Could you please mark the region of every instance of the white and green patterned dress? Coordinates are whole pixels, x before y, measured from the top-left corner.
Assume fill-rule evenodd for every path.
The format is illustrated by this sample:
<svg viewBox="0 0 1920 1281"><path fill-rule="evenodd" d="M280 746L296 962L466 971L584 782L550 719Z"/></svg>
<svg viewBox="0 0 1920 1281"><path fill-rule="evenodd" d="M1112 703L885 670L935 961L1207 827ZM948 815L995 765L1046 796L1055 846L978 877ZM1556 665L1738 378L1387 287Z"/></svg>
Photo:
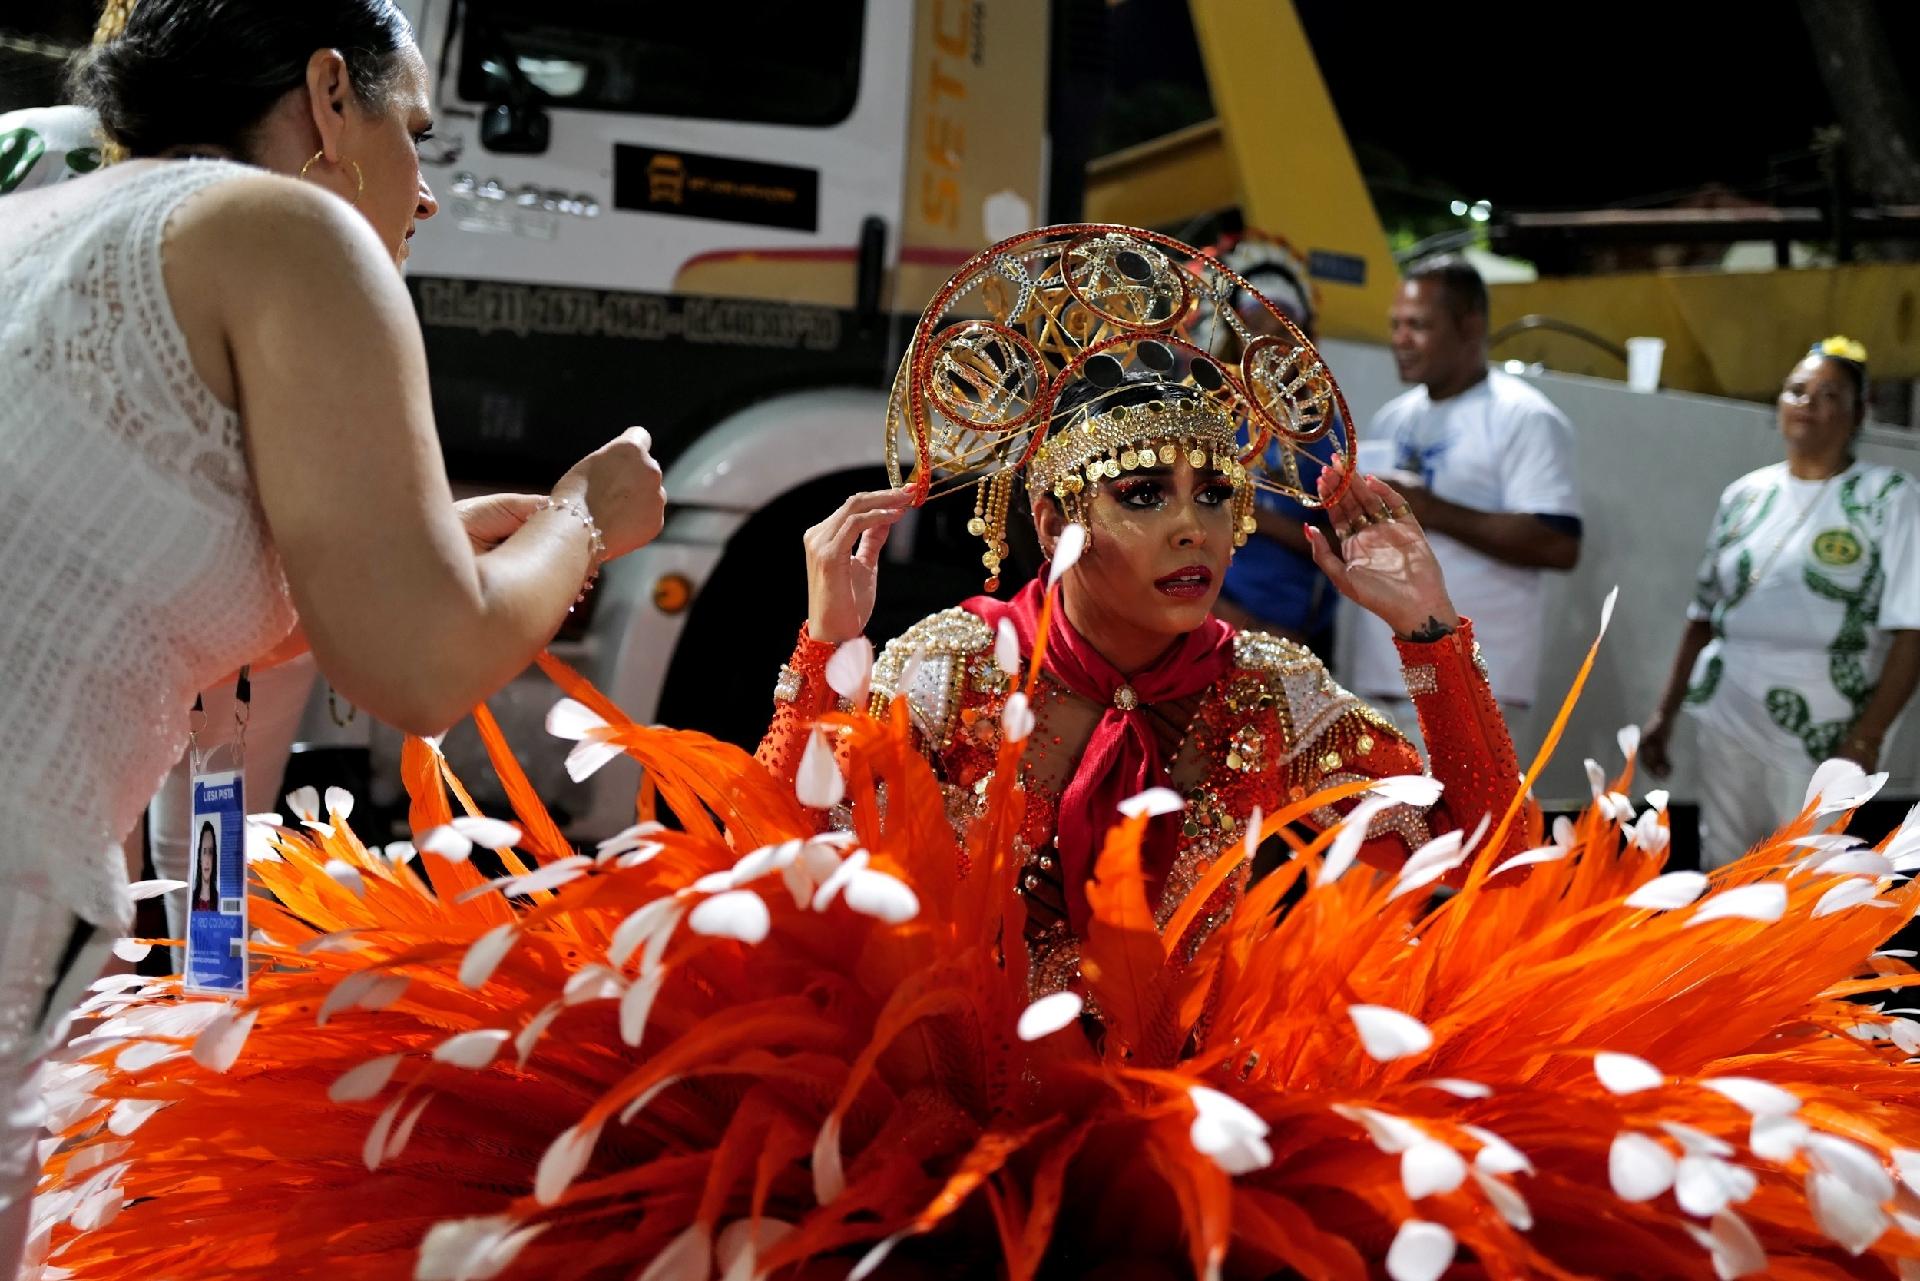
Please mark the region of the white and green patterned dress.
<svg viewBox="0 0 1920 1281"><path fill-rule="evenodd" d="M100 166L102 158L93 112L75 105L23 109L0 114L0 196L57 182L93 171Z"/></svg>
<svg viewBox="0 0 1920 1281"><path fill-rule="evenodd" d="M1757 470L1728 486L1720 501L1688 618L1710 622L1713 637L1695 665L1685 706L1707 729L1719 731L1766 764L1803 773L1833 755L1877 686L1893 631L1920 628L1920 494L1912 477L1892 467L1858 462L1828 480L1797 480L1782 463Z"/></svg>

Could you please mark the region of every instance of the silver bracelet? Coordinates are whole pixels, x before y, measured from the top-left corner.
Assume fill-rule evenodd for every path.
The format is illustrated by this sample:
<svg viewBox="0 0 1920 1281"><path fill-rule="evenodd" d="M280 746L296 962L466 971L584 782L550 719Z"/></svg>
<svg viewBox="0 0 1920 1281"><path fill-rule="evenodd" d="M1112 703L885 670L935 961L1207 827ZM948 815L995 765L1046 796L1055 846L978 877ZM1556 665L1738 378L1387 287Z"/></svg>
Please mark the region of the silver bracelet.
<svg viewBox="0 0 1920 1281"><path fill-rule="evenodd" d="M539 509L562 512L579 520L587 531L591 541L590 568L578 594L568 610L570 614L583 602L596 581L605 558L605 542L602 533L583 502L576 500L558 500L549 496L543 500Z"/></svg>

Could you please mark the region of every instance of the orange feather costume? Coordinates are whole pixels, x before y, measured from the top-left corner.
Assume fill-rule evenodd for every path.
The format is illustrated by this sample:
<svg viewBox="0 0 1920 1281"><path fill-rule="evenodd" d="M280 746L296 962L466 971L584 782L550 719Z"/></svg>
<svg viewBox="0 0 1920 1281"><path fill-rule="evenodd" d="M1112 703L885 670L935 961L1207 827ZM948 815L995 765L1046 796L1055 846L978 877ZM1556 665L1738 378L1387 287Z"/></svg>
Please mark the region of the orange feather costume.
<svg viewBox="0 0 1920 1281"><path fill-rule="evenodd" d="M1138 871L1144 816L1115 828L1098 857L1081 977L1102 1022L1090 1029L1072 992L1030 1002L1012 838L1024 814L1013 741L977 815L956 832L898 699L880 715L828 715L840 765L800 772L808 806L843 787L853 831L820 838L799 796L744 753L696 735L633 724L564 667L546 664L567 694L549 727L577 740L580 766L624 750L645 765L642 819L664 802L680 829L643 823L586 858L561 838L483 708L475 715L518 825L480 818L432 746L410 743L405 766L425 876L356 840L338 802L317 828L280 830L262 862L251 995L237 1004L182 995L174 981L103 980L93 1012L107 1017L48 1087L56 1141L38 1208L45 1275L79 1278L699 1278L888 1276L1573 1277L1913 1278L1920 1255L1920 1022L1852 1000L1920 982L1908 960L1876 950L1920 909L1918 827L1873 850L1812 831L1862 792L1858 774L1830 773L1797 824L1712 878L1661 871L1666 831L1659 803L1630 820L1629 773L1521 865L1470 858L1460 891L1436 907L1409 886L1463 853L1445 837L1392 878L1349 865L1359 841L1330 828L1241 896L1187 965L1170 963L1193 912L1156 926ZM490 884L463 857L473 843L502 846L510 877ZM1188 896L1195 910L1238 862L1228 856ZM1308 797L1299 813L1360 793L1365 780Z"/></svg>

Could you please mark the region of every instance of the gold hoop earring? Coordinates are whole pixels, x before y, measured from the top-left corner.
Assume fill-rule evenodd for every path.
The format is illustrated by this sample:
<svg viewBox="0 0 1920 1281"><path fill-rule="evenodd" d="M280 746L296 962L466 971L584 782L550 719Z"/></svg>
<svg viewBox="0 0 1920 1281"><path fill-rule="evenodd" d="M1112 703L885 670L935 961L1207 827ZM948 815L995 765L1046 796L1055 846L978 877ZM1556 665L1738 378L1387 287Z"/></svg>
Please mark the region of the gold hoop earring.
<svg viewBox="0 0 1920 1281"><path fill-rule="evenodd" d="M356 192L350 203L356 207L360 198L364 193L364 173L356 161L350 159L343 162L352 166L356 180ZM302 166L297 176L304 181L313 165L324 158L324 149L316 151Z"/></svg>

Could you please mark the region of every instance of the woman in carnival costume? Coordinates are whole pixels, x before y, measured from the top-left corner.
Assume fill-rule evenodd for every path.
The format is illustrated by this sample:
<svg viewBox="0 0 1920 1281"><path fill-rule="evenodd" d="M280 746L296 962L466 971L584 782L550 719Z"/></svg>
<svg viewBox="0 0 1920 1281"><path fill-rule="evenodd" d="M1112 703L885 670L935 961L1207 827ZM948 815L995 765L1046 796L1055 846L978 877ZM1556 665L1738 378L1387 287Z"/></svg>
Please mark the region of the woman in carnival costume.
<svg viewBox="0 0 1920 1281"><path fill-rule="evenodd" d="M251 994L238 1004L184 997L172 981L109 981L89 1011L107 1017L49 1092L54 1127L34 1257L64 1277L927 1277L1686 1277L1907 1278L1920 1254L1919 1022L1869 1002L1917 980L1907 957L1878 950L1919 908L1920 824L1873 848L1825 831L1872 792L1856 766L1823 766L1797 819L1733 868L1663 874L1664 796L1631 802L1632 758L1551 841L1514 852L1525 786L1475 787L1473 770L1382 779L1405 746L1379 733L1372 753L1325 733L1379 729L1293 653L1211 628L1193 585L1224 507L1238 520L1250 420L1309 441L1318 360L1298 341L1206 373L1148 289L1104 291L1077 273L1082 252L1140 286L1191 253L1123 228L1081 228L1022 236L962 270L917 336L893 404L922 464L912 488L847 508L811 536L816 631L844 643L798 654L762 763L698 735L634 724L562 665L543 663L567 694L548 720L581 777L624 750L645 766L640 823L582 855L560 836L483 707L474 716L515 810L513 822L478 815L431 743L411 742L405 763L418 849L367 850L351 833L346 795L289 797L302 820L251 865L260 886ZM1010 487L1025 478L1054 558L1040 589L925 623L876 662L857 635L888 513L943 486L977 447L991 455L979 521L997 569ZM1364 600L1427 581L1409 521L1361 524L1391 493L1338 481L1325 494L1346 546L1321 564ZM1222 731L1263 789L1221 790L1126 712L1235 698L1243 718L1198 719L1200 746ZM1051 318L1079 350L1009 337L1058 269L1080 294ZM1489 828L1410 844L1411 826L1373 831L1391 804ZM1196 662L1220 665L1204 688L1155 670L1157 627ZM941 311L983 269L1006 290L956 326ZM1431 679L1485 696L1457 630ZM1097 657L1123 675L1098 707L1072 692ZM1121 408L1180 422L1179 431L1104 431ZM1269 876L1247 885L1243 868L1265 838L1289 847ZM1185 525L1177 563L1162 569L1145 530ZM507 874L490 882L467 858L476 843L500 850ZM1081 821L1100 837L1080 873L1068 864ZM1023 438L999 403L1012 390L1034 410ZM1088 635L1138 642L1131 653L1095 651ZM1227 408L1263 398L1273 424Z"/></svg>
<svg viewBox="0 0 1920 1281"><path fill-rule="evenodd" d="M1006 601L983 595L922 621L885 647L870 696L877 711L902 692L955 815L977 808L992 778L1007 724L1032 725L1020 772L1027 807L1016 842L1039 992L1066 986L1089 914L1085 886L1118 803L1153 786L1178 790L1186 804L1149 822L1145 865L1156 920L1164 925L1255 809L1271 813L1321 787L1420 772L1419 755L1385 720L1334 683L1310 650L1261 632L1238 632L1212 614L1234 552L1254 531L1254 497L1261 488L1305 498L1303 466L1332 505L1341 547L1310 543L1333 584L1393 625L1445 793L1437 816L1411 805L1371 805L1365 860L1393 867L1441 830L1503 815L1519 776L1508 734L1477 665L1470 623L1457 618L1426 540L1395 491L1371 476L1347 484L1352 445L1337 385L1293 320L1218 261L1142 231L1047 228L997 247L967 266L929 306L902 366L891 408L890 443L910 444L919 463L911 486L854 497L807 536L811 616L775 690L779 711L759 755L778 775L793 777L814 723L838 701L825 670L834 652L865 628L886 531L911 503L970 484L991 590L998 586L1015 490L1024 490L1043 551L1077 548L1041 648L1045 572ZM1041 678L1029 701L1014 679L1042 647ZM1241 878L1222 886L1201 921L1217 921ZM1328 806L1307 817L1323 827L1337 814Z"/></svg>

